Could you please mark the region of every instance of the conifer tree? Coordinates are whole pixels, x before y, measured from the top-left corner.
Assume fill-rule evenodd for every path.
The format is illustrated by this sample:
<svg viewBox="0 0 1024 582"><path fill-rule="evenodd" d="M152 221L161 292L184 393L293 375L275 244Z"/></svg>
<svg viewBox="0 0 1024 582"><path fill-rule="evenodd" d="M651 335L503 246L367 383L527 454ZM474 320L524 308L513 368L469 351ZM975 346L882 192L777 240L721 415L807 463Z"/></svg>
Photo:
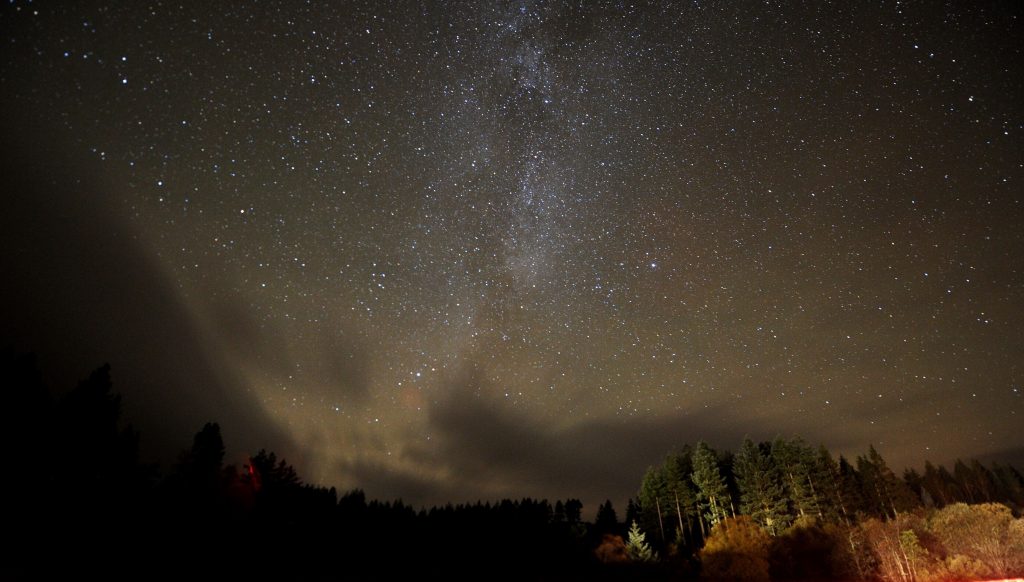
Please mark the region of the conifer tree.
<svg viewBox="0 0 1024 582"><path fill-rule="evenodd" d="M838 464L826 447L822 445L819 449L812 474L813 481L820 484L819 499L820 507L825 519L834 522L842 522L849 525L852 516L842 490Z"/></svg>
<svg viewBox="0 0 1024 582"><path fill-rule="evenodd" d="M788 525L790 518L782 485L775 467L768 456L748 438L744 440L740 450L735 458L734 469L741 500L740 512L749 516L773 536L778 535Z"/></svg>
<svg viewBox="0 0 1024 582"><path fill-rule="evenodd" d="M612 533L617 531L619 526L617 515L611 500L606 500L606 502L600 505L597 514L595 521L595 527L599 532L606 533Z"/></svg>
<svg viewBox="0 0 1024 582"><path fill-rule="evenodd" d="M868 502L868 511L881 516L895 516L900 512L912 509L920 504L907 485L895 475L873 445L869 445L868 455L858 457L858 471L861 475L865 496Z"/></svg>
<svg viewBox="0 0 1024 582"><path fill-rule="evenodd" d="M674 516L676 528L686 542L687 536L693 538L693 528L692 519L697 501L696 496L691 485L693 468L692 463L692 451L688 444L679 453L669 456L664 463L664 470L667 492L667 501L671 507L669 512Z"/></svg>
<svg viewBox="0 0 1024 582"><path fill-rule="evenodd" d="M993 463L992 470L995 477L998 495L1000 501L1014 503L1018 505L1024 505L1024 479L1018 471L1012 466Z"/></svg>
<svg viewBox="0 0 1024 582"><path fill-rule="evenodd" d="M924 473L921 484L923 491L927 493L931 500L941 508L951 502L948 489L939 471L931 462L926 460L924 467Z"/></svg>
<svg viewBox="0 0 1024 582"><path fill-rule="evenodd" d="M636 521L633 520L628 535L628 541L626 545L627 553L630 559L636 562L653 562L657 560L657 555L646 541L646 536L640 529Z"/></svg>
<svg viewBox="0 0 1024 582"><path fill-rule="evenodd" d="M664 467L649 467L642 482L639 494L639 499L645 524L649 527L657 527L662 540L665 540L665 523L667 511L667 485Z"/></svg>
<svg viewBox="0 0 1024 582"><path fill-rule="evenodd" d="M850 519L854 519L857 513L862 513L866 512L866 503L864 497L864 490L860 476L854 466L850 464L844 456L840 455L838 462L838 487L843 499L847 514Z"/></svg>
<svg viewBox="0 0 1024 582"><path fill-rule="evenodd" d="M699 441L693 455L693 470L692 479L697 488L697 496L705 518L712 527L718 524L728 515L730 500L726 484L719 467L716 454L705 441Z"/></svg>
<svg viewBox="0 0 1024 582"><path fill-rule="evenodd" d="M779 471L795 514L799 517L821 517L815 486L810 475L810 469L813 465L814 456L810 448L799 438L791 442L779 437L772 445L771 457Z"/></svg>
<svg viewBox="0 0 1024 582"><path fill-rule="evenodd" d="M641 514L641 507L633 498L629 498L627 504L626 514L624 523L630 523L637 520Z"/></svg>

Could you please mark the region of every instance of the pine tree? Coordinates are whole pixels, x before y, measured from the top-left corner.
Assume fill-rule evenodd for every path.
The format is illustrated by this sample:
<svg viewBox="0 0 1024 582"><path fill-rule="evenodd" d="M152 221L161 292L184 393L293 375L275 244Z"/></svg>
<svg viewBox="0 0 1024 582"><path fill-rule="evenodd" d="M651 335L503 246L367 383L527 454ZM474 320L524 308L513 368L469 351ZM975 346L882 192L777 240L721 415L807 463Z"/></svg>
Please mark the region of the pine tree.
<svg viewBox="0 0 1024 582"><path fill-rule="evenodd" d="M788 524L791 518L788 514L787 501L776 469L769 458L749 438L744 440L739 453L735 456L734 468L741 501L740 509L741 513L749 515L772 536L778 535Z"/></svg>
<svg viewBox="0 0 1024 582"><path fill-rule="evenodd" d="M697 497L708 523L713 527L722 521L728 514L730 501L726 483L720 471L716 454L705 441L699 441L693 455L693 470L692 479L698 490Z"/></svg>
<svg viewBox="0 0 1024 582"><path fill-rule="evenodd" d="M636 521L633 520L628 535L628 541L626 547L627 553L630 559L636 562L652 562L657 561L657 554L654 552L646 541L646 536L640 529Z"/></svg>

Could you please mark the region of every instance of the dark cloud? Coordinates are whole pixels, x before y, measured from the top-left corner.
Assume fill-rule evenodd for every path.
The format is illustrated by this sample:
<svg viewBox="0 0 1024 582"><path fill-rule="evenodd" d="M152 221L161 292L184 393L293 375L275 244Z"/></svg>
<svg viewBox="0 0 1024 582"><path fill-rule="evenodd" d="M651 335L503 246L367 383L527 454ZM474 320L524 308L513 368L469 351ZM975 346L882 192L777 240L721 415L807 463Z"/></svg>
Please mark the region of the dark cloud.
<svg viewBox="0 0 1024 582"><path fill-rule="evenodd" d="M365 339L340 327L320 328L313 344L313 352L310 356L310 361L322 383L321 391L327 396L332 396L350 403L364 402L369 393L370 376L369 367L372 355L365 345Z"/></svg>
<svg viewBox="0 0 1024 582"><path fill-rule="evenodd" d="M366 347L366 339L358 327L342 322L330 327L315 327L297 331L272 320L261 319L248 298L240 293L226 293L221 289L215 293L211 292L197 308L202 309L210 334L216 338L217 345L240 367L265 381L278 385L302 384L307 394L315 398L338 403L355 404L365 401L369 390L369 366L372 354ZM303 335L308 341L304 350L295 349L287 339L293 335Z"/></svg>
<svg viewBox="0 0 1024 582"><path fill-rule="evenodd" d="M660 463L667 453L705 438L715 447L735 450L745 437L761 440L800 434L815 446L820 442L839 449L857 447L860 443L830 435L826 427L805 426L781 431L772 421L747 414L741 408L717 405L695 411L617 419L597 419L559 427L540 420L508 404L485 396L489 391L474 378L468 378L452 387L448 397L430 409L428 431L439 445L436 449L420 448L414 455L423 467L443 468L444 477L428 477L413 471L392 471L357 463L344 466L343 471L384 497L395 496L417 503L442 503L449 500L469 500L527 496L551 498L579 497L592 509L607 497L621 505L637 491L641 477L648 466Z"/></svg>
<svg viewBox="0 0 1024 582"><path fill-rule="evenodd" d="M977 459L986 465L995 462L1003 464L1009 464L1018 468L1024 466L1024 446L1017 446L1002 449L981 455L972 455L972 457Z"/></svg>
<svg viewBox="0 0 1024 582"><path fill-rule="evenodd" d="M341 462L337 467L340 473L347 475L371 498L394 500L399 499L416 507L424 507L432 505L441 505L451 500L474 501L481 498L469 491L462 491L463 495L452 496L452 487L436 479L424 476L417 471L403 470L391 464L384 464L361 460Z"/></svg>
<svg viewBox="0 0 1024 582"><path fill-rule="evenodd" d="M255 316L244 297L237 293L226 294L220 289L218 293L210 293L207 302L207 320L213 332L227 351L237 358L250 363L267 374L277 377L285 377L294 370L287 357L287 343L282 329L278 326L263 322Z"/></svg>
<svg viewBox="0 0 1024 582"><path fill-rule="evenodd" d="M4 128L0 174L5 176L4 212L0 212L0 270L4 283L1 289L0 344L37 353L44 372L57 389L66 389L105 361L111 363L114 388L123 394L128 419L142 430L143 447L166 461L188 445L192 434L210 419L221 423L230 447L241 452L266 447L291 452L295 447L250 395L241 376L227 366L222 354L207 342L172 280L164 275L157 262L119 218L117 192L112 179L86 169L95 165L68 155L60 133L47 127L10 124L11 114ZM251 324L238 311L225 312L221 320L240 326L236 335L244 338Z"/></svg>

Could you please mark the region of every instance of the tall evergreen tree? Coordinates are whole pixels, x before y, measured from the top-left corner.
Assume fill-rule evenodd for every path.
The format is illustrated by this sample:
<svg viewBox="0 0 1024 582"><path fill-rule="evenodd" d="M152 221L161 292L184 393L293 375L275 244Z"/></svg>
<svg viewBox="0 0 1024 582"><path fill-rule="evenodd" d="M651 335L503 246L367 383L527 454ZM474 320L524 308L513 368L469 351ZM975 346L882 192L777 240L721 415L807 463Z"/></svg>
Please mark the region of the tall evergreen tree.
<svg viewBox="0 0 1024 582"><path fill-rule="evenodd" d="M618 531L619 525L616 512L610 499L600 505L595 520L595 527L598 532L605 533L612 533Z"/></svg>
<svg viewBox="0 0 1024 582"><path fill-rule="evenodd" d="M552 522L558 524L566 522L565 508L563 502L557 499L553 509Z"/></svg>
<svg viewBox="0 0 1024 582"><path fill-rule="evenodd" d="M858 457L858 471L861 476L869 512L881 516L895 516L900 512L908 511L920 505L919 501L904 482L898 478L875 448L871 444L867 455Z"/></svg>
<svg viewBox="0 0 1024 582"><path fill-rule="evenodd" d="M823 445L819 447L812 474L813 481L820 485L819 494L820 508L825 519L834 522L841 522L849 525L852 517L842 490L838 463L832 456L828 449Z"/></svg>
<svg viewBox="0 0 1024 582"><path fill-rule="evenodd" d="M954 464L953 475L959 487L963 492L966 498L965 501L972 504L981 502L981 493L977 490L976 483L972 469L965 463L961 459L957 459Z"/></svg>
<svg viewBox="0 0 1024 582"><path fill-rule="evenodd" d="M716 453L705 441L699 441L693 455L693 470L692 479L697 488L697 495L704 517L713 528L728 516L730 500L725 480L721 474Z"/></svg>
<svg viewBox="0 0 1024 582"><path fill-rule="evenodd" d="M572 525L579 524L582 518L581 518L583 503L578 499L567 499L564 506L567 524L568 523Z"/></svg>
<svg viewBox="0 0 1024 582"><path fill-rule="evenodd" d="M1012 466L993 463L992 470L995 477L999 501L1004 503L1007 502L1019 505L1024 505L1024 477Z"/></svg>
<svg viewBox="0 0 1024 582"><path fill-rule="evenodd" d="M922 494L927 493L932 502L939 507L943 507L951 502L947 486L937 468L931 462L926 460L925 462L924 471L921 481Z"/></svg>
<svg viewBox="0 0 1024 582"><path fill-rule="evenodd" d="M749 515L769 533L773 536L777 535L788 526L790 520L787 501L776 469L768 456L749 438L744 440L739 452L735 457L733 466L741 500L740 512Z"/></svg>
<svg viewBox="0 0 1024 582"><path fill-rule="evenodd" d="M838 488L843 498L849 520L853 520L858 513L866 513L866 503L864 497L864 488L860 476L854 466L850 464L844 456L840 455L837 465L838 471Z"/></svg>
<svg viewBox="0 0 1024 582"><path fill-rule="evenodd" d="M979 495L980 501L988 503L996 500L997 493L996 480L992 472L976 459L972 459L970 467L971 467L974 478Z"/></svg>
<svg viewBox="0 0 1024 582"><path fill-rule="evenodd" d="M802 517L821 517L815 486L810 475L810 470L814 463L814 456L812 450L800 439L795 439L791 442L779 437L772 443L771 457L779 471L795 515Z"/></svg>
<svg viewBox="0 0 1024 582"><path fill-rule="evenodd" d="M625 523L631 523L637 521L641 514L641 507L633 498L629 498L627 502L627 506L625 518Z"/></svg>
<svg viewBox="0 0 1024 582"><path fill-rule="evenodd" d="M666 541L665 524L669 508L666 503L668 499L667 494L668 489L664 466L660 467L649 467L644 476L638 496L642 510L642 520L648 528L656 528L662 541Z"/></svg>
<svg viewBox="0 0 1024 582"><path fill-rule="evenodd" d="M138 456L139 435L132 427L120 428L121 396L112 390L109 363L94 371L61 399L57 406L55 427L64 469L75 476L79 492L93 496L96 502L103 496L116 498L120 496L116 489L139 482L142 471Z"/></svg>
<svg viewBox="0 0 1024 582"><path fill-rule="evenodd" d="M924 490L923 485L923 476L913 468L908 468L904 470L903 481L916 498L923 501L925 498L923 494Z"/></svg>
<svg viewBox="0 0 1024 582"><path fill-rule="evenodd" d="M671 512L674 517L677 531L682 537L684 542L694 537L692 518L697 517L697 498L692 486L692 474L693 470L692 455L692 450L688 444L679 453L669 456L664 463L664 472L667 490L668 502L671 506Z"/></svg>
<svg viewBox="0 0 1024 582"><path fill-rule="evenodd" d="M958 502L966 502L967 496L953 475L943 464L938 467L938 474L940 479L944 486L948 499L944 502L947 504Z"/></svg>

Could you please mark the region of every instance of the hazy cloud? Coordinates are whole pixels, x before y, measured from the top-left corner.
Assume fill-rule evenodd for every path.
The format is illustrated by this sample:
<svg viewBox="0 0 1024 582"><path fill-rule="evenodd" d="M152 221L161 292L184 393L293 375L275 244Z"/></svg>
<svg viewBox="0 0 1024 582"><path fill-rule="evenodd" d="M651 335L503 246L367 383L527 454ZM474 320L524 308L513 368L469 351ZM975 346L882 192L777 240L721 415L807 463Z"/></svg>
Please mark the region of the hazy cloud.
<svg viewBox="0 0 1024 582"><path fill-rule="evenodd" d="M63 134L46 128L13 127L5 126L0 171L5 178L5 207L0 216L0 273L4 282L0 290L2 309L0 344L38 353L43 372L58 389L67 389L105 361L111 363L114 388L123 394L128 419L142 430L142 447L166 460L190 444L191 435L210 419L222 423L230 448L243 451L272 446L284 451L295 449L288 437L264 412L235 371L226 366L222 352L209 345L173 281L162 272L157 259L141 246L128 224L119 218L115 180L89 170L96 162L69 157L63 144L49 139ZM221 320L239 326L232 334L241 338L250 335L252 324L237 311L225 312ZM248 349L274 350L252 344Z"/></svg>

